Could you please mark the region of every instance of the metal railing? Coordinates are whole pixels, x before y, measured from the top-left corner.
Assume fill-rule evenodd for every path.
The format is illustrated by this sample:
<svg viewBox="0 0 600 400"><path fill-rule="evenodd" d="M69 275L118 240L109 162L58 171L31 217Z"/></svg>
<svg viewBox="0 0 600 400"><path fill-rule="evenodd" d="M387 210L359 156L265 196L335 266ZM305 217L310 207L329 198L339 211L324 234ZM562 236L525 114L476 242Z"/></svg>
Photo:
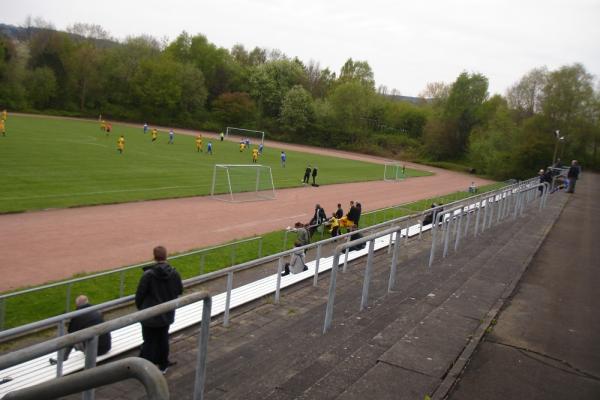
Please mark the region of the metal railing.
<svg viewBox="0 0 600 400"><path fill-rule="evenodd" d="M319 267L326 246L338 243L342 241L349 241L351 236L356 233L365 234L371 231L388 228L402 222L408 225L410 219L414 219L420 224L426 215L433 213L434 216L445 207L452 207L467 202L472 199L498 192L498 190L459 200L412 214L373 225L307 245L300 248L289 249L270 255L199 276L184 280L184 286L188 287L226 277L227 283L225 309L223 319L223 324L228 327L230 315L231 292L234 288L234 274L249 269L271 262L277 261L277 272L281 273L284 263L284 259L299 249L316 251L315 260L315 269L313 279L313 286L317 286L319 275ZM11 338L55 325L57 326L57 336L65 335L65 322L72 318L94 310L103 311L134 301L131 295L80 310L74 311L0 332L0 343ZM537 177L505 187L499 190L508 190L527 186L537 181ZM279 303L281 285L281 281L278 277L276 284L274 298L275 303ZM348 261L348 250L344 257L344 271ZM60 360L56 370L59 377L62 366Z"/></svg>
<svg viewBox="0 0 600 400"><path fill-rule="evenodd" d="M62 350L69 346L73 346L78 343L85 343L85 369L93 368L96 364L98 336L128 326L202 300L203 306L199 337L193 400L198 400L203 398L206 370L206 360L212 304L212 297L205 291L194 293L139 311L63 336L58 337L35 345L0 356L0 370L14 366L54 352L59 351L59 363L62 359ZM84 394L84 400L92 400L94 396L92 389ZM62 373L56 373L59 377Z"/></svg>
<svg viewBox="0 0 600 400"><path fill-rule="evenodd" d="M436 239L436 230L442 229L444 233L444 257L446 257L452 230L454 229L455 240L454 249L458 250L460 238L468 235L469 219L463 228L461 222L464 215L469 218L472 212L476 212L476 223L474 231L474 236L495 225L512 215L514 220L518 215L523 215L526 205L537 199L537 193L542 187L542 193L539 197L539 209L545 206L548 193L548 183L539 184L533 179L510 186L494 192L490 192L471 197L457 205L451 204L430 209L429 213L433 212L431 257L428 266L432 265ZM362 238L337 245L334 252L323 330L324 335L330 328L332 323L338 270L342 253L347 253L348 249L361 244L365 244L369 246L363 282L360 308L361 312L367 305L375 244L375 240L390 235L390 246L387 251L392 253L388 286L388 293L394 289L401 242L404 236L408 241L410 221L415 219L415 215L409 215L393 221L395 225ZM481 208L485 211L479 228ZM344 262L343 271L347 268ZM404 229L406 234L401 236ZM452 226L454 220L458 221Z"/></svg>
<svg viewBox="0 0 600 400"><path fill-rule="evenodd" d="M119 275L119 290L117 299L125 297L125 274L130 271L137 269L141 271L141 268L154 264L153 261L137 264L121 268L54 283L10 293L0 295L0 331L5 330L5 317L8 307L8 300L14 298L25 295L37 293L45 290L65 286L65 312L69 312L71 309L73 286L76 284L112 275ZM195 255L199 255L199 274L203 274L206 263L206 253L225 248L229 248L229 257L231 261L231 265L235 265L236 261L236 251L239 245L251 242L258 241L257 248L257 257L261 259L263 248L263 238L259 236L234 242L199 250L184 253L169 257L167 261L173 261L178 259Z"/></svg>
<svg viewBox="0 0 600 400"><path fill-rule="evenodd" d="M151 264L153 262L147 262L81 277L6 294L0 294L0 332L6 329L5 322L9 301L8 300L54 288L65 287L65 312L69 312L71 308L73 289L76 284L113 275L118 274L118 299L125 296L126 273ZM204 274L206 262L206 253L229 247L230 265L235 265L236 259L236 250L238 246L249 242L258 241L257 248L257 260L263 256L263 237L259 236L208 248L193 251L169 257L169 261L176 260L200 254L198 275ZM381 223L385 223L388 218L394 219L397 212L408 214L417 212L403 205L388 207L363 213L361 218L365 225L373 226L378 224L381 218ZM294 230L284 230L281 252L288 250L288 234ZM306 227L315 228L323 227L320 231L321 240L325 235L323 223ZM439 199L453 198L454 194L443 196ZM116 306L123 303L111 303Z"/></svg>
<svg viewBox="0 0 600 400"><path fill-rule="evenodd" d="M169 394L168 385L164 376L154 364L142 358L130 357L97 367L46 382L30 387L9 393L2 398L6 400L34 400L56 398L80 392L132 378L138 380L144 387L149 400L169 400Z"/></svg>

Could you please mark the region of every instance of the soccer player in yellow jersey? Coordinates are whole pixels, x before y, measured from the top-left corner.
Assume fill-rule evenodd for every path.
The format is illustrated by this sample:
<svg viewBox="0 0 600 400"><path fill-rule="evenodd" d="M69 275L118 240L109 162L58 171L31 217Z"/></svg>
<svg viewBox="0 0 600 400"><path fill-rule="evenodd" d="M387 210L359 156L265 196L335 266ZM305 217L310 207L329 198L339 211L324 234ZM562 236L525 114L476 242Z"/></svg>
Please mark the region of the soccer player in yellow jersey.
<svg viewBox="0 0 600 400"><path fill-rule="evenodd" d="M6 121L7 119L7 111L5 108L2 113L2 118L1 116L2 121Z"/></svg>
<svg viewBox="0 0 600 400"><path fill-rule="evenodd" d="M245 148L245 144L244 142L240 142L239 149L240 152L243 152Z"/></svg>
<svg viewBox="0 0 600 400"><path fill-rule="evenodd" d="M258 157L259 153L258 148L254 147L252 151L252 162L255 163L257 162Z"/></svg>
<svg viewBox="0 0 600 400"><path fill-rule="evenodd" d="M118 150L120 154L122 154L124 150L125 142L124 136L122 135L121 135L117 142Z"/></svg>
<svg viewBox="0 0 600 400"><path fill-rule="evenodd" d="M153 142L157 140L157 136L158 132L156 128L153 128L151 133L152 141Z"/></svg>
<svg viewBox="0 0 600 400"><path fill-rule="evenodd" d="M6 136L5 120L1 119L3 120L0 120L0 131L2 134L2 136Z"/></svg>
<svg viewBox="0 0 600 400"><path fill-rule="evenodd" d="M201 133L200 135L199 133L196 137L195 141L197 149L197 152L203 152L203 141Z"/></svg>
<svg viewBox="0 0 600 400"><path fill-rule="evenodd" d="M106 131L107 124L106 123L103 119L100 124L100 127L101 131Z"/></svg>

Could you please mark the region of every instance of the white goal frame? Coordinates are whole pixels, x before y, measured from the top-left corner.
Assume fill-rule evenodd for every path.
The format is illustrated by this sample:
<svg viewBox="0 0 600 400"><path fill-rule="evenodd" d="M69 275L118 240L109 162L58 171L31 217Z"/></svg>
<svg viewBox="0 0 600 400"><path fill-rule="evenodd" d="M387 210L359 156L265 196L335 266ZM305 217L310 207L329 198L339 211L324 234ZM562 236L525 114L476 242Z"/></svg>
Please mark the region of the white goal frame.
<svg viewBox="0 0 600 400"><path fill-rule="evenodd" d="M395 163L384 163L384 173L383 177L384 181L393 182L403 181L407 177L402 172L403 164L394 162ZM389 169L391 172L391 177L388 177L388 173Z"/></svg>
<svg viewBox="0 0 600 400"><path fill-rule="evenodd" d="M225 136L229 138L230 134L230 130L241 131L251 133L260 134L260 143L264 145L265 132L264 131L252 130L243 128L231 127L227 126L226 129Z"/></svg>
<svg viewBox="0 0 600 400"><path fill-rule="evenodd" d="M276 198L274 183L273 179L272 170L270 166L258 164L215 164L213 170L213 175L211 189L211 197L216 200L231 202L243 202L248 201L271 200ZM240 192L234 192L231 183L230 168L252 168L256 169L256 181L254 187L254 191ZM215 187L217 176L217 170L220 168L225 168L227 179L228 193L215 193ZM260 169L264 169L268 171L270 182L270 187L266 189L260 190ZM240 198L236 198L235 193L254 193L256 196L246 196L248 199Z"/></svg>

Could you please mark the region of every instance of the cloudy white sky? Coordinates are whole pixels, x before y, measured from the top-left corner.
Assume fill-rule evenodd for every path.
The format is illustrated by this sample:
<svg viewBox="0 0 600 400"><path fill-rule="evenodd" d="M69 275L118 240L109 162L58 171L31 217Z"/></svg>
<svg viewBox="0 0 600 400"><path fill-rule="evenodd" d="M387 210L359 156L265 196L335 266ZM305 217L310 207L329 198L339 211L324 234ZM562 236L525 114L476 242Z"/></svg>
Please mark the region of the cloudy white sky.
<svg viewBox="0 0 600 400"><path fill-rule="evenodd" d="M116 38L122 39L130 35L149 34L156 37L174 39L183 29L192 34L201 33L218 46L229 48L237 42L249 48L256 46L279 49L289 56L296 56L305 61L312 59L337 72L347 58L368 61L375 74L376 83L410 96L419 94L428 82L439 81L452 82L461 71L480 72L490 79L490 93L504 93L506 89L532 68L545 65L552 69L579 61L595 76L600 76L600 0L419 0L413 1L357 0L195 0L128 0L51 0L2 0L0 22L21 25L27 16L42 17L61 30L76 22L100 24Z"/></svg>

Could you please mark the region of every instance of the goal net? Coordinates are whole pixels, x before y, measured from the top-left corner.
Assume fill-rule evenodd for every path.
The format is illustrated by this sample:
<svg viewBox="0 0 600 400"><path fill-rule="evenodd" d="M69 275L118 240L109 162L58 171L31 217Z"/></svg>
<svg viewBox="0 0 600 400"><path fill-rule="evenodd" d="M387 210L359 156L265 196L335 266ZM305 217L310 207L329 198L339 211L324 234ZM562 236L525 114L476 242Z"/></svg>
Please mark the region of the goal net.
<svg viewBox="0 0 600 400"><path fill-rule="evenodd" d="M403 171L404 167L398 163L385 163L384 168L384 181L399 181L405 179L405 175Z"/></svg>
<svg viewBox="0 0 600 400"><path fill-rule="evenodd" d="M223 201L236 202L267 200L275 199L275 191L272 174L271 167L257 164L242 165L224 164L214 164L213 177L211 189L211 195L214 199Z"/></svg>
<svg viewBox="0 0 600 400"><path fill-rule="evenodd" d="M227 127L225 134L228 139L231 135L249 139L252 142L256 142L264 144L264 139L265 135L264 131L260 131L241 128L231 127Z"/></svg>

